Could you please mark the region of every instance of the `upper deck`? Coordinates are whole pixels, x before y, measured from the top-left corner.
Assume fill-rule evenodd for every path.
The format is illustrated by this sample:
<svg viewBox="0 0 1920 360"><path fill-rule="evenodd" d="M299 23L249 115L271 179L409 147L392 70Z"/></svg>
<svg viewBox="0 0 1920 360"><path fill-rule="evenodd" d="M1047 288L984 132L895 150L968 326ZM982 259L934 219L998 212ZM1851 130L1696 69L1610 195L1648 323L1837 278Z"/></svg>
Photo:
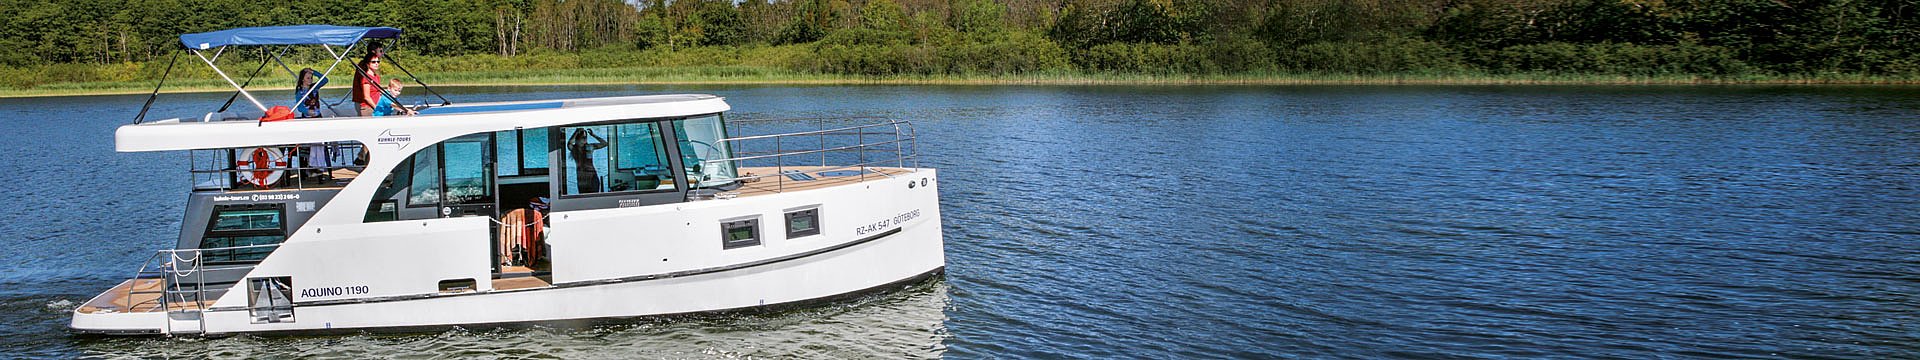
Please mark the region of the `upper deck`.
<svg viewBox="0 0 1920 360"><path fill-rule="evenodd" d="M520 128L535 128L628 119L682 117L723 112L730 109L722 97L702 94L678 94L614 97L477 103L429 107L414 116L355 117L323 117L264 122L221 114L210 114L197 121L177 118L122 126L116 132L116 151L127 152L231 148L345 141L360 142L376 153L382 149L405 150L413 143L429 144L460 135Z"/></svg>

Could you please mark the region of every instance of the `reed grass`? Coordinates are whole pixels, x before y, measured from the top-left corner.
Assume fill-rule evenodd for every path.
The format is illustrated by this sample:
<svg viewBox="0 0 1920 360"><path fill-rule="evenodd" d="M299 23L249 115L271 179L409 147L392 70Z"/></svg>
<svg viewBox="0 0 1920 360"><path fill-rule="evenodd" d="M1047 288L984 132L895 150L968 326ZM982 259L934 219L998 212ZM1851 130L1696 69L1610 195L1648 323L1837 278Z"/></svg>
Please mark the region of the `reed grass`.
<svg viewBox="0 0 1920 360"><path fill-rule="evenodd" d="M1918 78L1838 74L1782 76L1748 75L1722 78L1679 75L1657 76L1630 76L1542 73L1494 74L1461 72L1380 74L1253 72L1236 74L1179 75L1103 72L1048 71L1019 74L940 74L858 75L816 73L774 66L731 65L727 66L660 66L642 67L460 71L434 72L416 71L428 83L437 87L474 86L645 84L681 84L940 85L1679 85L1774 84L1780 85L1849 84L1920 85ZM153 91L155 84L147 80L56 82L26 86L0 86L0 97L142 94ZM167 80L163 93L232 91L231 85L217 78L175 78ZM293 82L283 76L257 78L248 89L291 89Z"/></svg>

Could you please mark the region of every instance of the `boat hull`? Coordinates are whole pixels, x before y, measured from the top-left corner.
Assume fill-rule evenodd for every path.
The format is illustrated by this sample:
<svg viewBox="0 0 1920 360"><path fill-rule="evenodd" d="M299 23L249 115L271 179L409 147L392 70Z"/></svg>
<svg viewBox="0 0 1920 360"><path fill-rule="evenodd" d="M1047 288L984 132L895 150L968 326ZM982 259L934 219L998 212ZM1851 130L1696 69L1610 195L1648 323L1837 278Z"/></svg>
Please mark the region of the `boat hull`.
<svg viewBox="0 0 1920 360"><path fill-rule="evenodd" d="M924 169L909 176L888 176L826 188L644 208L555 213L551 238L555 272L539 286L500 286L506 282L532 278L497 279L466 291L373 292L363 297L296 298L285 322L267 322L256 316L247 287L236 285L203 310L113 310L115 290L103 294L74 312L73 331L94 334L208 334L378 331L509 324L571 322L754 309L832 299L921 279L945 268L943 233L934 171ZM484 218L467 217L407 222L369 223L358 229L337 225L285 245L246 277L251 278L286 276L300 289L333 287L325 280L363 273L349 279L384 289L448 278L412 258L466 256L472 260L448 262L462 273L486 270L485 242L468 239L485 230ZM726 216L759 211L766 243L752 248L721 249L717 235ZM808 204L823 209L824 234L790 239L783 237L781 212ZM401 226L434 235L367 237L354 235ZM316 258L333 262L309 265Z"/></svg>
<svg viewBox="0 0 1920 360"><path fill-rule="evenodd" d="M811 303L889 289L940 274L944 268L941 234L938 226L913 226L841 248L777 262L701 274L665 278L414 298L295 306L297 322L253 324L247 309L216 309L194 313L205 318L204 333L194 319L172 319L164 312L75 314L72 328L79 333L116 335L274 333L296 333L414 331L460 326L482 327L519 324L594 322L656 316L754 310Z"/></svg>

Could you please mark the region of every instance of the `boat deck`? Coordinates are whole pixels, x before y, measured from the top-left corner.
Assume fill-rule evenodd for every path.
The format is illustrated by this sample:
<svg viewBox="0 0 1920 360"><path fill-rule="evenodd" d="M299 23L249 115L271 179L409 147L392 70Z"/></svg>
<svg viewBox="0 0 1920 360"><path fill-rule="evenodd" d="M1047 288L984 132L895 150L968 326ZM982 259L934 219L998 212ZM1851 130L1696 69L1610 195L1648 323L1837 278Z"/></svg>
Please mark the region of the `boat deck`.
<svg viewBox="0 0 1920 360"><path fill-rule="evenodd" d="M789 166L787 167L741 167L739 170L743 178L787 172L787 176L771 176L750 180L734 191L741 197L771 194L783 192L811 190L861 182L868 180L883 179L913 172L912 169L898 168L866 167L864 180L860 168L853 168L810 166Z"/></svg>
<svg viewBox="0 0 1920 360"><path fill-rule="evenodd" d="M75 310L82 313L135 312L154 312L163 310L160 298L164 283L162 279L132 279L123 282ZM181 310L194 310L199 308L200 303L191 301L176 301L168 304L167 308Z"/></svg>

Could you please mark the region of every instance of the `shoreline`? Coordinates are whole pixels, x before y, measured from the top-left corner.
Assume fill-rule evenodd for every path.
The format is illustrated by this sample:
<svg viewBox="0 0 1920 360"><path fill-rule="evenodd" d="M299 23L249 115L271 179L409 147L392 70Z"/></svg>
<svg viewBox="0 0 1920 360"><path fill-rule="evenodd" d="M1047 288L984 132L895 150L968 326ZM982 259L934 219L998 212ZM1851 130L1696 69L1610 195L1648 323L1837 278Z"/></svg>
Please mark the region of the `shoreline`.
<svg viewBox="0 0 1920 360"><path fill-rule="evenodd" d="M825 74L782 74L744 78L711 75L661 76L657 73L639 78L603 80L591 80L592 76L565 74L542 74L519 77L497 77L455 72L440 76L455 80L429 84L439 88L475 87L655 85L825 85L1040 86L1329 86L1344 85L1367 86L1736 86L1749 85L1774 86L1920 86L1920 79L1830 78L1791 78L1714 79L1686 77L1663 77L1645 78L1591 75L1357 75L1323 74L1195 75L1085 74L982 76L897 76L877 77ZM153 82L117 82L113 83L63 83L23 89L0 89L0 98L133 95L153 93ZM223 82L211 83L206 79L174 80L202 83L166 87L159 93L174 94L230 92L233 88ZM285 81L269 81L264 86L253 86L250 90L280 91L293 88ZM621 69L573 69L582 72L601 72Z"/></svg>

